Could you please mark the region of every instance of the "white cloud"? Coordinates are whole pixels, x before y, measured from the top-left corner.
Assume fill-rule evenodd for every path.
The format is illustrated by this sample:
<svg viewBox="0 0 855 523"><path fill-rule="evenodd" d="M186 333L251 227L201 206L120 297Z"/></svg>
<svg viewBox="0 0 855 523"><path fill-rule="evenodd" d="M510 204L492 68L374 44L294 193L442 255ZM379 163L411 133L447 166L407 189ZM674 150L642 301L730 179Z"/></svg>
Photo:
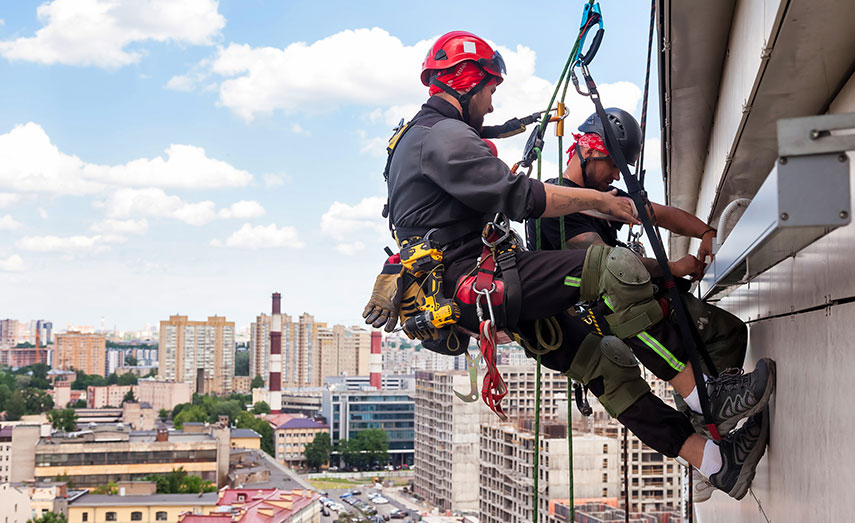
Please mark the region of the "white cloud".
<svg viewBox="0 0 855 523"><path fill-rule="evenodd" d="M344 255L349 256L354 256L365 249L365 244L359 240L354 242L345 242L337 244L335 248L338 252Z"/></svg>
<svg viewBox="0 0 855 523"><path fill-rule="evenodd" d="M22 228L23 224L13 219L11 215L0 216L0 230L16 230Z"/></svg>
<svg viewBox="0 0 855 523"><path fill-rule="evenodd" d="M37 210L37 211L39 215L43 220L47 220L48 218L48 214L47 210L41 207L40 206Z"/></svg>
<svg viewBox="0 0 855 523"><path fill-rule="evenodd" d="M262 205L256 201L249 201L243 200L233 204L228 208L221 209L219 212L219 217L226 219L250 219L259 217L265 215L266 211Z"/></svg>
<svg viewBox="0 0 855 523"><path fill-rule="evenodd" d="M286 182L283 176L271 174L264 174L263 177L264 183L267 188L282 185Z"/></svg>
<svg viewBox="0 0 855 523"><path fill-rule="evenodd" d="M20 60L48 64L59 64L116 68L138 62L145 52L137 49L142 42L171 42L194 45L211 45L227 21L218 11L218 0L140 0L120 2L113 0L56 0L39 5L36 12L43 25L33 36L0 42L0 54L10 60ZM133 44L135 50L126 49Z"/></svg>
<svg viewBox="0 0 855 523"><path fill-rule="evenodd" d="M306 245L299 239L296 229L290 226L277 227L274 223L267 226L253 226L246 222L241 228L230 235L224 242L216 239L211 241L211 246L222 247L228 247L253 250L271 248L302 248Z"/></svg>
<svg viewBox="0 0 855 523"><path fill-rule="evenodd" d="M108 218L117 219L125 219L145 216L177 219L191 225L203 225L215 219L217 215L214 202L206 201L194 203L187 202L176 196L166 194L163 190L155 188L145 189L120 189L111 194L105 202L101 204L104 208Z"/></svg>
<svg viewBox="0 0 855 523"><path fill-rule="evenodd" d="M95 253L109 249L108 244L117 243L123 243L126 238L116 235L102 235L88 236L78 235L66 237L60 237L52 235L45 236L34 236L21 238L16 242L16 246L21 249L26 251L41 252L60 252L64 253L83 252L90 252Z"/></svg>
<svg viewBox="0 0 855 523"><path fill-rule="evenodd" d="M311 132L302 128L302 126L298 123L294 123L291 127L291 132L295 134L300 135L307 136L307 137L311 136Z"/></svg>
<svg viewBox="0 0 855 523"><path fill-rule="evenodd" d="M89 228L94 232L110 233L119 234L132 234L136 235L143 234L148 230L148 223L146 219L141 219L137 220L131 219L125 220L105 219L105 220L95 223Z"/></svg>
<svg viewBox="0 0 855 523"><path fill-rule="evenodd" d="M12 193L4 193L0 192L0 208L8 207L13 205L20 201L21 197L20 195Z"/></svg>
<svg viewBox="0 0 855 523"><path fill-rule="evenodd" d="M165 157L145 158L133 160L123 165L101 165L85 162L76 156L61 152L51 141L48 135L38 124L32 122L16 127L0 137L0 188L20 192L33 192L72 195L92 194L102 192L110 186L155 187L182 189L208 189L246 186L252 181L252 175L225 162L208 157L202 148L189 145L172 144L165 150ZM0 205L5 200L0 193Z"/></svg>
<svg viewBox="0 0 855 523"><path fill-rule="evenodd" d="M400 103L413 103L427 91L418 80L421 62L432 41L425 40L408 47L382 28L345 30L313 43L295 42L284 48L260 47L234 43L220 48L209 64L201 63L186 75L169 80L175 89L202 84L207 78L200 70L225 79L219 86L219 102L247 121L276 110L291 113L307 107L317 108L320 101L331 107L329 101L334 100L342 104L385 105Z"/></svg>
<svg viewBox="0 0 855 523"><path fill-rule="evenodd" d="M382 209L386 201L385 197L366 197L355 205L351 205L336 201L331 205L329 209L321 218L321 229L323 233L340 242L351 241L356 237L362 236L369 232L371 236L376 237L388 235L388 229L385 221L381 215Z"/></svg>
<svg viewBox="0 0 855 523"><path fill-rule="evenodd" d="M0 258L0 271L13 272L19 272L24 270L24 263L22 258L18 255L12 255L7 258Z"/></svg>

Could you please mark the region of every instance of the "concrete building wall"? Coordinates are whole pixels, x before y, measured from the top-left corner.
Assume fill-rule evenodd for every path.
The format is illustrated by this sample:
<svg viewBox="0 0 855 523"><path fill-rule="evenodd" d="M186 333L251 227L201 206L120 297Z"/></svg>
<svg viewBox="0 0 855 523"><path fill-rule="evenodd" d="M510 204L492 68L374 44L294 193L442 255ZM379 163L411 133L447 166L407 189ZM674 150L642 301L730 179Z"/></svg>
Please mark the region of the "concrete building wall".
<svg viewBox="0 0 855 523"><path fill-rule="evenodd" d="M0 505L0 520L4 523L26 523L33 515L30 503L30 498L26 493L9 483L0 484L0 496L4 500Z"/></svg>
<svg viewBox="0 0 855 523"><path fill-rule="evenodd" d="M228 394L232 391L232 381L234 374L235 333L234 322L228 322L225 317L211 316L205 321L188 321L186 316L175 315L160 323L160 336L158 377L166 380L193 384L194 392L203 393ZM199 371L203 373L201 381L197 380Z"/></svg>
<svg viewBox="0 0 855 523"><path fill-rule="evenodd" d="M669 199L705 220L717 220L723 206L738 197L753 198L778 158L776 123L781 118L855 112L855 82L852 66L855 61L855 3L829 0L753 1L739 0L698 12L683 2L665 2L669 36L665 75L666 114L676 115L669 122L671 138L663 140L672 164ZM746 365L748 371L761 356L777 359L777 390L771 401L771 431L769 447L757 470L752 488L754 495L737 502L716 491L709 502L696 506L697 520L705 523L766 521L758 508L758 501L770 521L848 521L851 517L850 485L855 484L855 451L849 441L855 422L847 405L840 400L855 394L855 360L852 356L849 322L855 320L855 281L851 270L855 249L855 227L851 224L837 229L746 283L733 289L718 304L749 323L749 348ZM714 117L708 126L679 119L695 106L714 107ZM705 64L717 52L723 66L709 71L680 64ZM677 83L708 93L706 105L689 90L678 92L667 87ZM690 249L686 239L671 240L674 255ZM850 190L855 189L855 155L849 150ZM698 133L694 148L685 148L680 137ZM688 156L706 159L695 169L686 169ZM721 26L719 34L710 34L707 28Z"/></svg>
<svg viewBox="0 0 855 523"><path fill-rule="evenodd" d="M9 478L11 482L19 482L34 479L35 457L35 447L39 441L41 430L41 426L37 425L18 425L12 428L11 463Z"/></svg>
<svg viewBox="0 0 855 523"><path fill-rule="evenodd" d="M189 403L192 399L193 392L191 383L172 382L152 379L141 379L135 387L135 394L137 399L141 402L145 402L151 405L156 413L161 409L166 409L171 411L176 405L183 403Z"/></svg>

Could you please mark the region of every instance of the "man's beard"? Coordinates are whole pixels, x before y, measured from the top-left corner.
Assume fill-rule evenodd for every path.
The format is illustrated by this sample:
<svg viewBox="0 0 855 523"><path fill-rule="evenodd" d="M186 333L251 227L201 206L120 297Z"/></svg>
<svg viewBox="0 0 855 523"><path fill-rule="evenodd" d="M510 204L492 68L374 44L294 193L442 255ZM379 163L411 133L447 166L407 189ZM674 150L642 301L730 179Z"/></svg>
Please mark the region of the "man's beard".
<svg viewBox="0 0 855 523"><path fill-rule="evenodd" d="M472 127L480 134L483 128L484 116L481 116L477 118L470 114L468 124Z"/></svg>

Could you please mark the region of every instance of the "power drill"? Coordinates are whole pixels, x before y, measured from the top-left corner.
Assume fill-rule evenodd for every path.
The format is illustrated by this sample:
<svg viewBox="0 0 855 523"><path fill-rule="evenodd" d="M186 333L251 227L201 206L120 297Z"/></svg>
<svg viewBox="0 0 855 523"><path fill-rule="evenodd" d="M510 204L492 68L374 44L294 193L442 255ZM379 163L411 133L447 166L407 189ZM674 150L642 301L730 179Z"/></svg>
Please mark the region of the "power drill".
<svg viewBox="0 0 855 523"><path fill-rule="evenodd" d="M401 262L408 271L417 278L425 278L421 285L425 295L417 307L421 312L407 319L403 326L407 332L426 331L432 328L438 329L457 322L460 317L459 306L451 299L446 298L442 293L444 271L442 264L442 251L436 247L430 239L430 230L424 238L415 241L403 240L400 253Z"/></svg>

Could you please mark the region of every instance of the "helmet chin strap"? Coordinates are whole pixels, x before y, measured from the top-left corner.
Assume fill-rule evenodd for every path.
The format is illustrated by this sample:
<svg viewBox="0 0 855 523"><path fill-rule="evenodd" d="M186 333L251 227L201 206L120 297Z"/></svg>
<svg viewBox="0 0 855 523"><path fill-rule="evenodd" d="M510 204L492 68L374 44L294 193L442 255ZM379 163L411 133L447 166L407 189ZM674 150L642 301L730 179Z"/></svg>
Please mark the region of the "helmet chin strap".
<svg viewBox="0 0 855 523"><path fill-rule="evenodd" d="M490 74L485 72L484 78L467 92L463 94L461 94L443 82L437 79L437 74L434 74L431 79L430 84L439 88L456 99L461 107L463 121L471 125L470 118L469 107L472 97L482 90L494 77Z"/></svg>
<svg viewBox="0 0 855 523"><path fill-rule="evenodd" d="M588 181L587 177L586 168L588 161L588 159L583 156L578 142L575 145L576 156L578 157L580 164L582 179L584 186L587 187L588 185Z"/></svg>

